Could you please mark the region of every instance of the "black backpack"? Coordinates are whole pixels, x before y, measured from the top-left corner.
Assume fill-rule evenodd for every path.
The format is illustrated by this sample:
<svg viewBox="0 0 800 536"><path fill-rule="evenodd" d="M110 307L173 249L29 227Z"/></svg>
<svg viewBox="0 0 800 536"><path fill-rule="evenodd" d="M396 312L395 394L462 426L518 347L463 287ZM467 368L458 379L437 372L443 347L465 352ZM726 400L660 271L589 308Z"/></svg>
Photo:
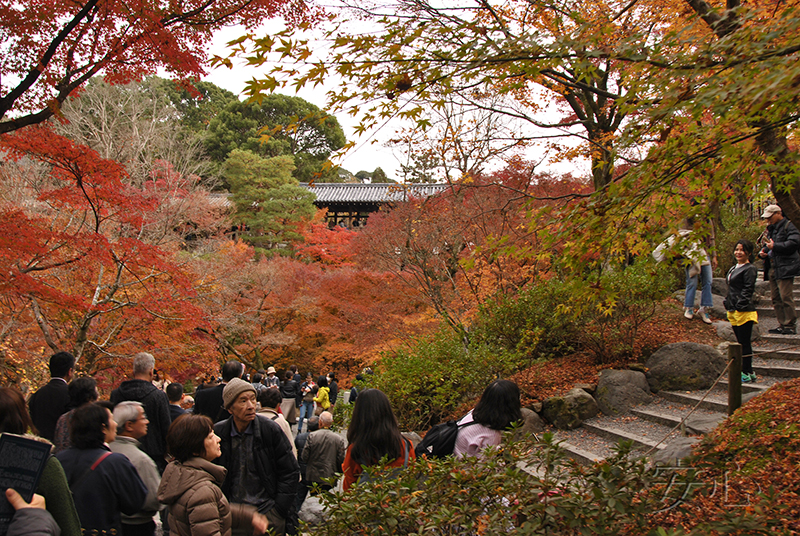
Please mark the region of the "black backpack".
<svg viewBox="0 0 800 536"><path fill-rule="evenodd" d="M415 448L416 457L441 458L452 455L455 447L455 443L460 429L467 426L478 423L474 421L460 425L455 421L451 420L446 422L435 425L428 431L424 438Z"/></svg>

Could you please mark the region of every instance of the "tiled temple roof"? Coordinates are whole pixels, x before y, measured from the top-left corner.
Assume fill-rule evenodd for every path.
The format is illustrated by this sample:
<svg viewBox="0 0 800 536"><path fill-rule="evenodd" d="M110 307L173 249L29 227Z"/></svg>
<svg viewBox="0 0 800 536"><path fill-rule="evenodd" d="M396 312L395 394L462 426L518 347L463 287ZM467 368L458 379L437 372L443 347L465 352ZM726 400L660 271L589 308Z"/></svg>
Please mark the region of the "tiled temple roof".
<svg viewBox="0 0 800 536"><path fill-rule="evenodd" d="M411 197L428 197L444 191L448 186L444 184L405 184L383 183L370 184L352 183L315 183L310 185L302 182L301 185L317 195L316 203L324 204L343 203L363 203L378 204L404 201Z"/></svg>

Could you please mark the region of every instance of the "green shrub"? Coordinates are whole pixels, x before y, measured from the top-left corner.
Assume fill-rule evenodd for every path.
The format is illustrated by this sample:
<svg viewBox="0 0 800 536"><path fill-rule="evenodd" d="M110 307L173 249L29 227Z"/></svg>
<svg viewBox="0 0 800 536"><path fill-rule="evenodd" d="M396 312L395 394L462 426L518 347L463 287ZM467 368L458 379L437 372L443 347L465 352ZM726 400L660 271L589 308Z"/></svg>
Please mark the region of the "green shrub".
<svg viewBox="0 0 800 536"><path fill-rule="evenodd" d="M539 359L564 355L574 351L574 342L581 329L581 310L574 307L574 297L569 288L560 279L541 280L527 287L516 296L502 298L499 302L483 307L472 331L473 340L508 352L521 363L528 365Z"/></svg>
<svg viewBox="0 0 800 536"><path fill-rule="evenodd" d="M598 363L609 363L621 358L630 358L635 356L637 339L640 327L652 318L659 303L669 295L675 283L673 273L669 266L647 260L618 270L608 271L593 281L588 281L584 284L588 292L586 306L582 314L586 327L580 331L579 340L581 346L593 353Z"/></svg>
<svg viewBox="0 0 800 536"><path fill-rule="evenodd" d="M383 355L371 386L382 390L388 395L402 428L408 430L424 430L450 415L454 409L468 400L478 397L493 378L508 376L516 370L514 365L503 351L494 351L485 345L477 344L466 345L453 331L442 329L431 338L418 340L412 349L401 349Z"/></svg>
<svg viewBox="0 0 800 536"><path fill-rule="evenodd" d="M677 505L685 492L702 489L696 473L690 470L665 474L662 469L649 467L644 459L629 456L630 445L620 447L611 459L585 468L567 459L549 433L540 442L510 441L510 432L501 448L487 450L484 460L468 459L416 460L402 473L357 484L345 494L320 494L328 519L308 533L319 535L365 534L374 535L453 535L457 534L504 535L610 535L683 534L652 527L651 514ZM764 527L775 521L757 519ZM699 527L692 534L705 534ZM742 523L741 515L733 522Z"/></svg>
<svg viewBox="0 0 800 536"><path fill-rule="evenodd" d="M333 406L332 414L333 416L333 424L330 426L332 431L336 432L344 430L346 431L351 419L354 404L344 404L343 399Z"/></svg>
<svg viewBox="0 0 800 536"><path fill-rule="evenodd" d="M633 265L604 271L602 275L564 281L555 279L540 282L525 289L516 297L505 299L482 310L473 331L473 340L510 352L510 362L528 365L539 359L556 357L577 351L587 350L593 353L600 364L634 355L639 328L652 317L659 302L665 298L676 284L675 276L668 265L655 263L648 259L643 259Z"/></svg>

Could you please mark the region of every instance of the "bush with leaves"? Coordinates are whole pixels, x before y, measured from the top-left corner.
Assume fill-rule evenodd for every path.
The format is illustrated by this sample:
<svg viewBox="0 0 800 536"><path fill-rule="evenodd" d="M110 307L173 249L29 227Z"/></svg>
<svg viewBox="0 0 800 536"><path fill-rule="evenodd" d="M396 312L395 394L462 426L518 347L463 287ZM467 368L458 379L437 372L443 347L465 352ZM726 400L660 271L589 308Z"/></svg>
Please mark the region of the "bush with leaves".
<svg viewBox="0 0 800 536"><path fill-rule="evenodd" d="M511 360L530 365L537 359L557 357L576 351L587 350L595 355L598 363L605 363L634 356L639 328L652 317L659 302L665 298L676 283L674 276L669 266L655 264L648 260L641 260L634 265L605 270L602 274L564 280L552 279L539 282L526 288L516 297L504 299L482 310L473 332L473 340L510 352Z"/></svg>
<svg viewBox="0 0 800 536"><path fill-rule="evenodd" d="M649 466L644 459L630 457L630 445L621 445L614 456L588 468L568 459L549 433L539 442L512 440L513 432L508 432L502 447L486 449L484 458L431 460L417 459L399 474L377 467L368 470L374 474L368 481L358 483L346 493L320 494L328 519L313 530L316 535L366 534L443 535L468 534L493 535L615 535L649 535L676 536L684 533L679 529L663 530L653 525L653 514L670 508L680 508L680 501L686 490L699 489L696 473L690 469L665 476L662 469ZM691 534L699 536L710 528L722 533L742 522L746 526L774 526L775 521L757 513L740 513L727 521L696 527Z"/></svg>
<svg viewBox="0 0 800 536"><path fill-rule="evenodd" d="M409 430L422 430L449 417L458 406L478 396L493 378L510 376L517 368L507 353L493 350L486 345L474 344L466 345L452 330L442 329L430 338L418 340L411 349L401 349L383 355L379 368L370 385L385 392L390 399L401 428Z"/></svg>
<svg viewBox="0 0 800 536"><path fill-rule="evenodd" d="M537 359L560 356L574 351L573 344L581 329L581 309L574 308L575 300L570 288L559 279L544 279L528 286L517 295L504 297L497 302L482 308L472 331L473 340L511 353L521 363L530 364Z"/></svg>
<svg viewBox="0 0 800 536"><path fill-rule="evenodd" d="M584 309L582 314L585 324L578 337L579 344L594 354L597 363L609 363L621 359L634 357L637 353L637 337L640 327L652 318L659 303L668 296L675 283L673 272L669 266L648 260L617 270L606 271L600 276L589 280L573 293L577 296L584 294L583 299L575 298L576 302L583 304Z"/></svg>

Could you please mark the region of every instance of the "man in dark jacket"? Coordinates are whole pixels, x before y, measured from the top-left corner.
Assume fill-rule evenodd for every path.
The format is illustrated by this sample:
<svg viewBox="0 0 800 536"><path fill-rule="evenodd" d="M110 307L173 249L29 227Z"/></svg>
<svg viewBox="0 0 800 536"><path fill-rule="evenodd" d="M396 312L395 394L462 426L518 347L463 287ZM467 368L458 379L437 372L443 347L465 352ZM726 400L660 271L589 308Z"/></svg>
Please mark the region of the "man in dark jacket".
<svg viewBox="0 0 800 536"><path fill-rule="evenodd" d="M772 302L779 325L777 329L770 329L769 333L782 334L796 334L796 314L793 296L793 277L800 275L800 233L794 224L783 216L781 208L777 205L768 205L761 217L767 220L767 241L759 254L765 261L765 279L769 279Z"/></svg>
<svg viewBox="0 0 800 536"><path fill-rule="evenodd" d="M230 360L223 365L222 370L222 382L217 386L197 391L195 398L194 414L200 414L208 416L214 422L218 422L230 417L229 413L223 406L223 391L226 384L233 378L241 378L244 371L243 364L235 360Z"/></svg>
<svg viewBox="0 0 800 536"><path fill-rule="evenodd" d="M67 352L59 352L50 357L49 366L51 380L32 395L29 401L30 416L40 436L52 441L54 440L55 426L60 416L66 412L70 399L68 392L68 383L72 377L75 361L73 355Z"/></svg>
<svg viewBox="0 0 800 536"><path fill-rule="evenodd" d="M301 481L298 487L297 494L296 510L299 513L308 494L310 484L306 478L306 466L302 459L302 455L308 438L311 432L319 430L319 416L313 416L308 419L306 432L298 433L295 439L295 443L300 470L301 477Z"/></svg>
<svg viewBox="0 0 800 536"><path fill-rule="evenodd" d="M216 424L214 430L221 440L220 447L223 454L214 462L229 470L221 489L230 502L250 504L267 517L270 529L279 535L286 534L286 521L292 519L294 505L299 478L299 468L288 439L281 428L276 423L265 417L256 414L256 392L251 384L235 377L225 387L223 394L224 407L231 413L231 417Z"/></svg>
<svg viewBox="0 0 800 536"><path fill-rule="evenodd" d="M147 433L139 439L142 450L152 458L161 473L165 468L167 463L165 459L166 449L166 436L171 420L167 395L152 384L154 374L155 360L150 353L141 352L134 355L133 366L133 379L125 381L111 393L110 400L114 405L124 401L136 401L142 403L149 422Z"/></svg>

